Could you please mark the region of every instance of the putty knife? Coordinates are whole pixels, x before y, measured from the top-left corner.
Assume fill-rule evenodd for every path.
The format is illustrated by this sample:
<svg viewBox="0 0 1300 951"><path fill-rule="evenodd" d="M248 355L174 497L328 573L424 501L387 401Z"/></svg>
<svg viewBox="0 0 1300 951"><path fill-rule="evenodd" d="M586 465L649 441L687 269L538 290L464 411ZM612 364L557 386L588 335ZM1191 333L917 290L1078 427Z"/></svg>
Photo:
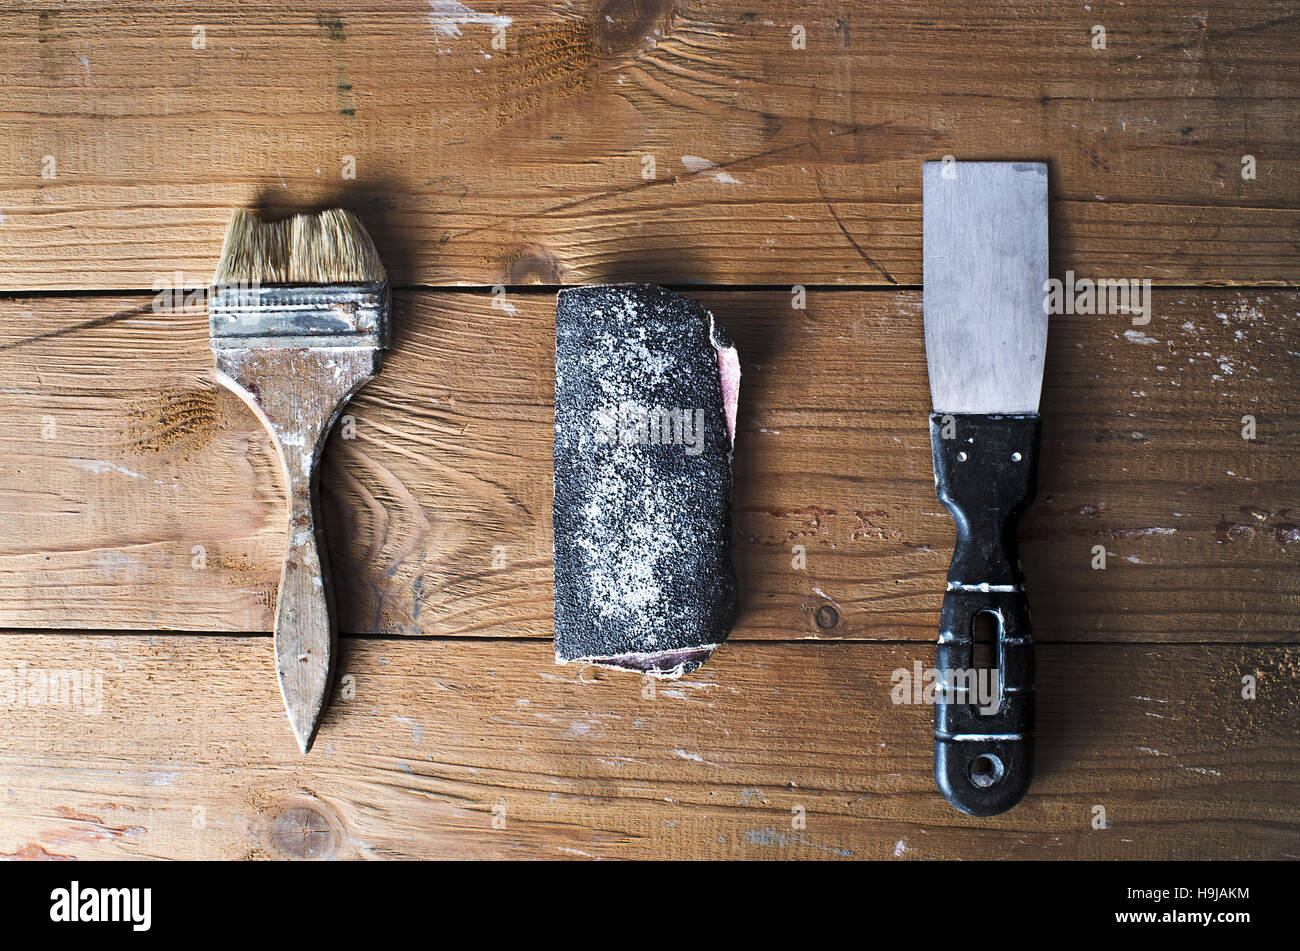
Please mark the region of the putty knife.
<svg viewBox="0 0 1300 951"><path fill-rule="evenodd" d="M982 817L1012 808L1028 790L1033 770L1034 664L1029 615L1016 543L1015 519L1034 496L1040 427L1039 406L1048 323L1043 303L1048 270L1048 171L1042 162L925 162L923 177L923 294L926 349L933 408L930 423L936 493L956 522L956 543L943 602L935 666L943 683L960 689L936 690L934 767L937 784L947 800L961 811ZM978 615L989 613L996 635L999 695L981 704L961 687L975 685L974 628Z"/></svg>

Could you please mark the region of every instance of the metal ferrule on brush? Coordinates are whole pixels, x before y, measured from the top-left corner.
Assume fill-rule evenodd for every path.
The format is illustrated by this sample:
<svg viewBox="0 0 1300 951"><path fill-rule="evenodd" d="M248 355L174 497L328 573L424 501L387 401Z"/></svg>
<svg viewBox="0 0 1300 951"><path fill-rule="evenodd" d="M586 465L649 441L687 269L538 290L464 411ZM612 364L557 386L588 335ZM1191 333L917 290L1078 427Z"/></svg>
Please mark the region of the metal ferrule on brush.
<svg viewBox="0 0 1300 951"><path fill-rule="evenodd" d="M214 285L210 292L211 344L214 350L258 348L350 348L387 349L389 341L390 287L385 281L349 284L249 285Z"/></svg>

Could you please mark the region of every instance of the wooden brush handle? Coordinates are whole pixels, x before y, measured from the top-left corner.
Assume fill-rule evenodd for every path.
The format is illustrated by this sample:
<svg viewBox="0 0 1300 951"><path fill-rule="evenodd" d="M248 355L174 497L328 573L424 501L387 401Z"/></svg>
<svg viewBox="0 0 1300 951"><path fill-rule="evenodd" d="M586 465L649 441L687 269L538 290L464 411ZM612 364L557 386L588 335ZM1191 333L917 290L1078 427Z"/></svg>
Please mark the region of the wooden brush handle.
<svg viewBox="0 0 1300 951"><path fill-rule="evenodd" d="M288 544L276 605L275 642L278 681L292 728L304 753L309 748L330 692L335 638L329 576L319 533L319 513L315 497L317 464L331 428L351 395L378 370L379 352L360 347L338 348L321 347L226 348L216 353L217 379L253 408L276 443L285 471L288 489Z"/></svg>
<svg viewBox="0 0 1300 951"><path fill-rule="evenodd" d="M331 592L317 527L314 460L295 453L285 456L286 468L291 470L289 477L288 545L277 597L274 635L278 680L288 716L305 753L330 692L335 642ZM291 472L299 467L298 477Z"/></svg>

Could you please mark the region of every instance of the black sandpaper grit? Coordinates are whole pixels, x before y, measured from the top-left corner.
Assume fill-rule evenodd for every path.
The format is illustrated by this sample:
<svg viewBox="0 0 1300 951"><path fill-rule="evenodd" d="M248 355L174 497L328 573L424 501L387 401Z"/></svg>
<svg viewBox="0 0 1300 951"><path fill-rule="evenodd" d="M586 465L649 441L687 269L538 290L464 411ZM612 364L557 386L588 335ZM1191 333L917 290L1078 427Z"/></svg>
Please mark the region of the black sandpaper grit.
<svg viewBox="0 0 1300 951"><path fill-rule="evenodd" d="M652 284L568 288L559 294L557 309L553 524L556 662L582 661L672 677L697 669L726 637L736 614L737 592L731 553L731 428L740 371L729 339L700 305ZM729 425L719 368L720 356L734 371Z"/></svg>

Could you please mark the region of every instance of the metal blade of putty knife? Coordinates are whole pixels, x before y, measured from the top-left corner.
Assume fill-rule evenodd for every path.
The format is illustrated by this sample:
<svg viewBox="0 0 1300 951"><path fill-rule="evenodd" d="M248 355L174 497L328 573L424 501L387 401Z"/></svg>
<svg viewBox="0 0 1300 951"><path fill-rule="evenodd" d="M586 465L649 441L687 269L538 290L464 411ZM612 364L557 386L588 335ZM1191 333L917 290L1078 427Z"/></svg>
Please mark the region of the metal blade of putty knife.
<svg viewBox="0 0 1300 951"><path fill-rule="evenodd" d="M938 786L951 805L972 815L991 816L1013 807L1027 792L1033 771L1034 663L1029 616L1016 542L1015 519L1034 496L1040 426L1039 407L1048 320L1043 304L1048 271L1048 197L1046 164L1026 162L950 162L925 162L923 174L923 301L927 360L933 405L930 428L937 496L955 519L956 542L944 597L936 655L935 774ZM975 625L986 614L996 632L997 680L975 669Z"/></svg>

